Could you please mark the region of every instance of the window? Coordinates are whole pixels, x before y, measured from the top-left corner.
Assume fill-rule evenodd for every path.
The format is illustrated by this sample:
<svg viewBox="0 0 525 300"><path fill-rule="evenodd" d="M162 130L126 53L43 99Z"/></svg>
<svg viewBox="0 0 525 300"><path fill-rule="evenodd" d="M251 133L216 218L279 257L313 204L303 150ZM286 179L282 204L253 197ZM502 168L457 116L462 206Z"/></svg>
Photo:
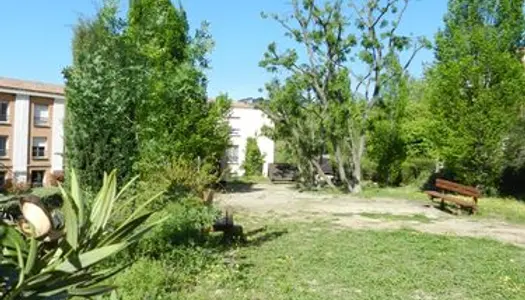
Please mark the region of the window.
<svg viewBox="0 0 525 300"><path fill-rule="evenodd" d="M239 160L239 146L235 145L228 149L226 154L227 156L227 162L233 164L237 164Z"/></svg>
<svg viewBox="0 0 525 300"><path fill-rule="evenodd" d="M240 136L240 129L238 128L231 128L231 130L230 135L233 136Z"/></svg>
<svg viewBox="0 0 525 300"><path fill-rule="evenodd" d="M0 136L0 157L6 157L8 153L7 145L8 137L6 136Z"/></svg>
<svg viewBox="0 0 525 300"><path fill-rule="evenodd" d="M41 187L43 186L45 171L41 170L36 170L31 172L31 186L34 187Z"/></svg>
<svg viewBox="0 0 525 300"><path fill-rule="evenodd" d="M37 126L41 126L48 125L49 123L49 116L48 105L42 104L35 104L34 107L34 124Z"/></svg>
<svg viewBox="0 0 525 300"><path fill-rule="evenodd" d="M8 111L9 113L9 103L6 101L0 101L0 122L8 122L9 120Z"/></svg>
<svg viewBox="0 0 525 300"><path fill-rule="evenodd" d="M33 158L45 158L46 156L46 149L47 139L44 137L34 137L33 139L32 150L32 154Z"/></svg>

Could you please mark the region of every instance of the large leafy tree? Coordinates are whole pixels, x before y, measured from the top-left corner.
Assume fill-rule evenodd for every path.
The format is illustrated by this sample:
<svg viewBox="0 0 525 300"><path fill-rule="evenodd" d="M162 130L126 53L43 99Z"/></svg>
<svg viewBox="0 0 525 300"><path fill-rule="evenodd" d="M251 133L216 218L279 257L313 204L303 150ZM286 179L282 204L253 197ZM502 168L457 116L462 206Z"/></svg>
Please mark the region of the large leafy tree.
<svg viewBox="0 0 525 300"><path fill-rule="evenodd" d="M450 0L448 11L445 17L445 28L438 33L436 39L436 64L430 72L433 93L431 107L433 115L439 122L434 136L439 148L439 153L447 168L463 183L494 187L503 167L505 143L510 130L517 120L519 107L524 103L525 87L525 76L516 51L522 41L525 28L525 20L523 14L524 0L503 0L499 1L481 0Z"/></svg>
<svg viewBox="0 0 525 300"><path fill-rule="evenodd" d="M270 116L278 114L273 120L276 124L298 112L310 114L307 123L296 122L293 129L297 132L305 131L304 124L317 126L314 142L302 147L309 149L306 153L320 154L329 153L339 180L347 191L357 192L361 191L361 163L366 147L366 128L370 110L375 105L382 102L389 85L394 88L398 79L403 75L417 52L429 44L424 38L415 40L396 33L408 4L409 0L369 0L357 5L354 1L333 0L329 1L293 0L291 17L275 15L270 16L281 24L289 37L298 44L298 48L292 48L280 53L275 42L269 46L261 65L272 72L283 70L292 75L279 88L286 89L300 81L299 90L296 94L301 96L276 103L266 109ZM411 49L407 61L400 62L400 54ZM303 156L303 160L313 163L316 155L312 157ZM281 138L286 139L294 136L288 135ZM286 110L293 107L294 111Z"/></svg>

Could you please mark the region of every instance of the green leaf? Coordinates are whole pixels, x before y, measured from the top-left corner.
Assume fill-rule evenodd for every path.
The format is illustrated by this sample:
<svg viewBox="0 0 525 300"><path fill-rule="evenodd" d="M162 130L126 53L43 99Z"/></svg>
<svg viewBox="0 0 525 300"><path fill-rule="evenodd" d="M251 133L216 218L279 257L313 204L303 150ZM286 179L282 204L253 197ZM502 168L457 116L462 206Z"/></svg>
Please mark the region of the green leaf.
<svg viewBox="0 0 525 300"><path fill-rule="evenodd" d="M129 243L133 243L138 241L142 236L161 223L165 221L170 217L168 216L167 216L163 218L146 226L133 234L133 235L128 238Z"/></svg>
<svg viewBox="0 0 525 300"><path fill-rule="evenodd" d="M134 183L138 180L139 176L136 176L130 180L124 187L122 187L120 191L116 197L116 200L120 199L120 198L132 185Z"/></svg>
<svg viewBox="0 0 525 300"><path fill-rule="evenodd" d="M160 192L145 202L131 214L129 218L123 223L127 223L134 219L138 215L150 204L155 200L159 198L165 192Z"/></svg>
<svg viewBox="0 0 525 300"><path fill-rule="evenodd" d="M113 232L102 241L99 245L107 245L122 241L122 240L131 235L133 231L145 222L145 221L154 213L150 212L136 218L132 220L121 225L118 229Z"/></svg>
<svg viewBox="0 0 525 300"><path fill-rule="evenodd" d="M113 277L116 274L126 269L134 263L130 262L126 264L118 267L107 269L100 271L98 271L92 274L92 279L89 281L84 283L83 286L91 286L99 283L104 281L109 278Z"/></svg>
<svg viewBox="0 0 525 300"><path fill-rule="evenodd" d="M103 185L95 201L95 205L91 215L92 226L91 231L91 236L94 236L100 229L104 228L111 215L112 208L116 198L116 171L114 171L108 176L106 173L104 177Z"/></svg>
<svg viewBox="0 0 525 300"><path fill-rule="evenodd" d="M38 251L38 245L37 241L34 237L34 233L31 237L30 243L29 254L26 261L25 268L25 273L28 274L31 272L36 260ZM34 231L33 226L31 226L33 233Z"/></svg>
<svg viewBox="0 0 525 300"><path fill-rule="evenodd" d="M65 221L66 239L70 246L74 249L78 249L78 221L76 213L70 198L68 194L64 190L63 205L63 212ZM63 191L62 187L60 187L62 190Z"/></svg>
<svg viewBox="0 0 525 300"><path fill-rule="evenodd" d="M127 245L127 243L121 243L99 248L85 253L83 253L78 256L79 268L75 267L71 262L67 261L63 262L54 269L57 271L62 271L68 273L72 273L80 269L84 269L103 260L116 253L124 249Z"/></svg>
<svg viewBox="0 0 525 300"><path fill-rule="evenodd" d="M17 242L15 240L15 246L17 253L18 262L19 268L19 280L16 287L18 288L23 284L25 275L24 274L24 260L22 252Z"/></svg>
<svg viewBox="0 0 525 300"><path fill-rule="evenodd" d="M72 170L71 175L71 196L77 208L78 214L78 221L80 226L84 225L84 207L82 199L82 193L79 186L78 181L75 170Z"/></svg>
<svg viewBox="0 0 525 300"><path fill-rule="evenodd" d="M68 294L75 296L87 297L94 296L110 292L116 288L115 286L103 285L99 286L86 288L75 288L70 290Z"/></svg>
<svg viewBox="0 0 525 300"><path fill-rule="evenodd" d="M4 225L0 228L3 228L3 235L4 235L2 239L0 239L0 245L4 246L6 251L5 247L11 250L15 250L17 245L19 246L22 252L27 252L27 245L21 233L12 227L10 226Z"/></svg>
<svg viewBox="0 0 525 300"><path fill-rule="evenodd" d="M94 203L91 212L90 219L92 226L91 230L91 234L94 235L98 229L95 225L99 223L98 221L101 216L103 202L106 194L107 194L107 187L108 189L107 180L107 174L105 171L104 174L103 184L100 190L94 200Z"/></svg>

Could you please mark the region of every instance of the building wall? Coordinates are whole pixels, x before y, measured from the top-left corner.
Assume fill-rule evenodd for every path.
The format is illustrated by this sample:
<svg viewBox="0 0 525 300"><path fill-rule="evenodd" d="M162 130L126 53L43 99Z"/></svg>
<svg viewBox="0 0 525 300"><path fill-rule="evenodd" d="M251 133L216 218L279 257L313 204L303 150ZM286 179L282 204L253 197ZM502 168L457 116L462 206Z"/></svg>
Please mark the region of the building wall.
<svg viewBox="0 0 525 300"><path fill-rule="evenodd" d="M8 122L0 122L0 135L4 136L8 136L8 155L4 158L0 158L1 167L6 174L6 180L12 179L15 182L31 182L31 171L45 171L44 185L50 181L51 174L55 171L62 171L63 167L63 162L62 157L64 150L63 136L64 98L62 95L56 95L27 91L14 90L10 93L8 89L2 87L0 90L0 101L9 101L9 107ZM46 104L48 107L48 123L43 125L34 124L34 107L38 104ZM46 138L45 158L33 158L32 151L33 137L42 137Z"/></svg>
<svg viewBox="0 0 525 300"><path fill-rule="evenodd" d="M4 101L8 102L8 122L0 122L0 136L7 136L7 156L3 157L0 157L0 162L3 166L9 170L12 168L13 146L13 139L14 135L13 128L14 112L15 114L14 106L16 97L14 94L4 93L0 93L0 101Z"/></svg>
<svg viewBox="0 0 525 300"><path fill-rule="evenodd" d="M244 171L241 167L246 154L246 142L248 137L256 137L259 148L264 156L265 160L263 168L263 175L267 177L268 169L268 165L274 161L274 142L269 138L262 136L261 130L265 125L270 126L271 122L262 111L248 105L239 105L237 106L234 104L229 120L230 125L232 129L231 140L232 145L238 147L238 160L235 162L231 161L227 161L227 165L229 166L231 172L242 177Z"/></svg>
<svg viewBox="0 0 525 300"><path fill-rule="evenodd" d="M28 141L28 155L29 159L28 170L28 175L30 176L32 171L45 171L44 181L48 180L51 174L51 160L52 138L52 127L53 105L54 99L46 97L38 97L30 96L30 113L28 118L30 125ZM39 104L48 105L48 123L44 125L38 125L34 123L35 105ZM41 158L36 158L32 156L33 138L35 137L42 137L46 139L45 157Z"/></svg>

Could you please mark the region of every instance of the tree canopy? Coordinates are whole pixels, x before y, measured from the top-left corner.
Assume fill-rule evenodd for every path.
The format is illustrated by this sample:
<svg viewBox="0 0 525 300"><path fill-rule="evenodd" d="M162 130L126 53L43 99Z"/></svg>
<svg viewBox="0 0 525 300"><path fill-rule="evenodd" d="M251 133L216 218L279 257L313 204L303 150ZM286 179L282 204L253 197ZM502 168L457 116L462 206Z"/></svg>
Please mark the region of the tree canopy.
<svg viewBox="0 0 525 300"><path fill-rule="evenodd" d="M93 20L81 20L75 29L73 45L73 65L65 70L68 119L66 124L66 153L69 167L78 169L82 180L89 182L88 186L95 188L100 185L103 172L117 168L123 178L138 174L146 174L149 170L164 166L164 162L179 156L189 160L200 158L215 163L222 155L228 144L228 129L225 118L229 109L228 99L209 102L206 92L206 78L204 72L208 65L207 55L213 45L205 24L191 37L185 11L180 7L176 7L169 1L133 0L130 4L127 20L117 17L116 3L108 0Z"/></svg>

